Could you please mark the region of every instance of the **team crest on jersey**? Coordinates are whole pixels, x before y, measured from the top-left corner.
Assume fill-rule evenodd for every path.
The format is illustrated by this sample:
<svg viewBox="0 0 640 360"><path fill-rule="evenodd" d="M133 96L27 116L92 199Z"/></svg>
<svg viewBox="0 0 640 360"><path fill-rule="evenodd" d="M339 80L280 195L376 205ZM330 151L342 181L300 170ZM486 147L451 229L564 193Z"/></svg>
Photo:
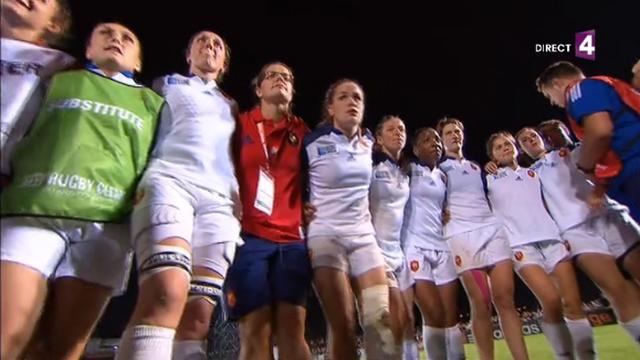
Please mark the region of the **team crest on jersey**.
<svg viewBox="0 0 640 360"><path fill-rule="evenodd" d="M419 262L415 260L414 260L410 262L410 270L413 272L417 272L419 269Z"/></svg>
<svg viewBox="0 0 640 360"><path fill-rule="evenodd" d="M288 134L288 138L287 139L290 145L295 146L299 143L299 140L295 133L292 131L291 130Z"/></svg>
<svg viewBox="0 0 640 360"><path fill-rule="evenodd" d="M535 171L531 170L528 170L527 173L530 177L535 178Z"/></svg>
<svg viewBox="0 0 640 360"><path fill-rule="evenodd" d="M514 258L518 261L522 261L524 257L524 255L522 251L516 251L514 254Z"/></svg>
<svg viewBox="0 0 640 360"><path fill-rule="evenodd" d="M318 154L318 156L322 156L334 153L337 153L337 149L335 145L334 144L330 144L332 145L322 146L317 148Z"/></svg>
<svg viewBox="0 0 640 360"><path fill-rule="evenodd" d="M460 267L462 264L462 260L460 256L456 255L454 260L456 265L456 266Z"/></svg>
<svg viewBox="0 0 640 360"><path fill-rule="evenodd" d="M562 148L561 150L560 148L559 155L561 157L565 157L569 154L569 150L566 148Z"/></svg>
<svg viewBox="0 0 640 360"><path fill-rule="evenodd" d="M233 307L235 306L237 302L237 298L234 291L228 291L227 294L226 298L228 306Z"/></svg>

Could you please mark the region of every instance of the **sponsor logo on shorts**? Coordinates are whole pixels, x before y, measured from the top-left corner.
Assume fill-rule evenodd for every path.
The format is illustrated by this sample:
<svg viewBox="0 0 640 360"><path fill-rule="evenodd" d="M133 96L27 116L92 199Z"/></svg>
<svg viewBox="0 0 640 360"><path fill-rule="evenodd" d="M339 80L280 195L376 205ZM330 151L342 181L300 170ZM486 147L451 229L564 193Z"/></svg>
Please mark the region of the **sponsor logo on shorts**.
<svg viewBox="0 0 640 360"><path fill-rule="evenodd" d="M419 269L419 262L415 260L414 260L410 262L410 268L412 272L417 272Z"/></svg>
<svg viewBox="0 0 640 360"><path fill-rule="evenodd" d="M456 266L460 267L462 264L462 260L460 256L456 255L454 260L456 265Z"/></svg>
<svg viewBox="0 0 640 360"><path fill-rule="evenodd" d="M291 131L288 134L288 140L289 144L295 146L298 144L299 140L295 133Z"/></svg>
<svg viewBox="0 0 640 360"><path fill-rule="evenodd" d="M228 292L227 293L227 303L230 307L234 307L235 306L237 302L237 299L235 293L236 292L230 291Z"/></svg>
<svg viewBox="0 0 640 360"><path fill-rule="evenodd" d="M522 261L524 257L524 255L522 251L516 251L514 254L515 259L518 261Z"/></svg>
<svg viewBox="0 0 640 360"><path fill-rule="evenodd" d="M528 170L527 173L530 177L535 178L535 171L531 170Z"/></svg>

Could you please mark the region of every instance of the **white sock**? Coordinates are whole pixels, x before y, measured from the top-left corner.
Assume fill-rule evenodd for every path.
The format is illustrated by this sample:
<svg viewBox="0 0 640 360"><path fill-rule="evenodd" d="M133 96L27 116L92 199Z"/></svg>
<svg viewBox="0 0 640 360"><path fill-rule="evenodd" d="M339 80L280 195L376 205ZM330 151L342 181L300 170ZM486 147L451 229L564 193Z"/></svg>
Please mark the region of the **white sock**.
<svg viewBox="0 0 640 360"><path fill-rule="evenodd" d="M406 339L403 343L403 360L410 360L419 359L419 353L416 341L412 339Z"/></svg>
<svg viewBox="0 0 640 360"><path fill-rule="evenodd" d="M573 339L574 352L577 359L584 360L597 359L595 348L593 330L587 318L572 320L565 318L565 321Z"/></svg>
<svg viewBox="0 0 640 360"><path fill-rule="evenodd" d="M621 324L637 343L640 343L640 316L637 317L627 322Z"/></svg>
<svg viewBox="0 0 640 360"><path fill-rule="evenodd" d="M457 325L453 325L455 326L445 328L445 332L447 351L447 360L465 360L464 344L464 340L461 332Z"/></svg>
<svg viewBox="0 0 640 360"><path fill-rule="evenodd" d="M425 345L425 349L427 353L430 360L435 360L446 359L446 345L445 328L437 328L424 325L423 328L423 340Z"/></svg>
<svg viewBox="0 0 640 360"><path fill-rule="evenodd" d="M173 339L175 335L175 329L154 326L138 325L127 329L123 333L118 352L116 356L116 360L171 360L172 352Z"/></svg>
<svg viewBox="0 0 640 360"><path fill-rule="evenodd" d="M555 355L555 359L562 360L571 360L574 358L573 353L573 349L572 336L565 322L557 323L542 322L543 333L553 350Z"/></svg>
<svg viewBox="0 0 640 360"><path fill-rule="evenodd" d="M180 341L176 340L173 344L173 353L172 360L207 360L206 345L206 341L192 340L184 340Z"/></svg>

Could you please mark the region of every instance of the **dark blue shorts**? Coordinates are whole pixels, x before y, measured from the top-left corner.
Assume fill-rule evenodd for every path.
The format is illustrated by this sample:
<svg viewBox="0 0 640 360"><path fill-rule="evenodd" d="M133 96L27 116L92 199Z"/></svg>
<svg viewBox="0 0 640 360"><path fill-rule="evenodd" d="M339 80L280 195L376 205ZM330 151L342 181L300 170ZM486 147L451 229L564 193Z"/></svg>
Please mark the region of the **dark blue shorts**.
<svg viewBox="0 0 640 360"><path fill-rule="evenodd" d="M312 274L308 252L306 245L302 243L288 244L279 244L259 238L249 234L241 234L245 244L238 247L234 261L227 273L224 289L227 314L230 319L236 320L265 305L273 304L280 301L297 305L305 306L311 284Z"/></svg>
<svg viewBox="0 0 640 360"><path fill-rule="evenodd" d="M608 195L615 200L629 207L630 213L636 222L640 222L640 169L635 169L635 171L626 171L626 176L615 178L609 186Z"/></svg>

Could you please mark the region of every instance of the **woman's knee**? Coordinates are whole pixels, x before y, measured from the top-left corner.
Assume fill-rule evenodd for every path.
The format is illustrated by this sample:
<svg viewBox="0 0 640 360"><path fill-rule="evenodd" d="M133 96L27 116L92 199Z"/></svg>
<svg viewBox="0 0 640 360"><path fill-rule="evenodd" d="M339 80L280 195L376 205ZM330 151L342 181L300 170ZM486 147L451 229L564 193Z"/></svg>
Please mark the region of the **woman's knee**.
<svg viewBox="0 0 640 360"><path fill-rule="evenodd" d="M138 307L142 308L154 313L165 313L169 314L181 313L185 306L188 294L189 283L182 273L178 270L170 270L156 274L142 282L140 289L138 300Z"/></svg>

